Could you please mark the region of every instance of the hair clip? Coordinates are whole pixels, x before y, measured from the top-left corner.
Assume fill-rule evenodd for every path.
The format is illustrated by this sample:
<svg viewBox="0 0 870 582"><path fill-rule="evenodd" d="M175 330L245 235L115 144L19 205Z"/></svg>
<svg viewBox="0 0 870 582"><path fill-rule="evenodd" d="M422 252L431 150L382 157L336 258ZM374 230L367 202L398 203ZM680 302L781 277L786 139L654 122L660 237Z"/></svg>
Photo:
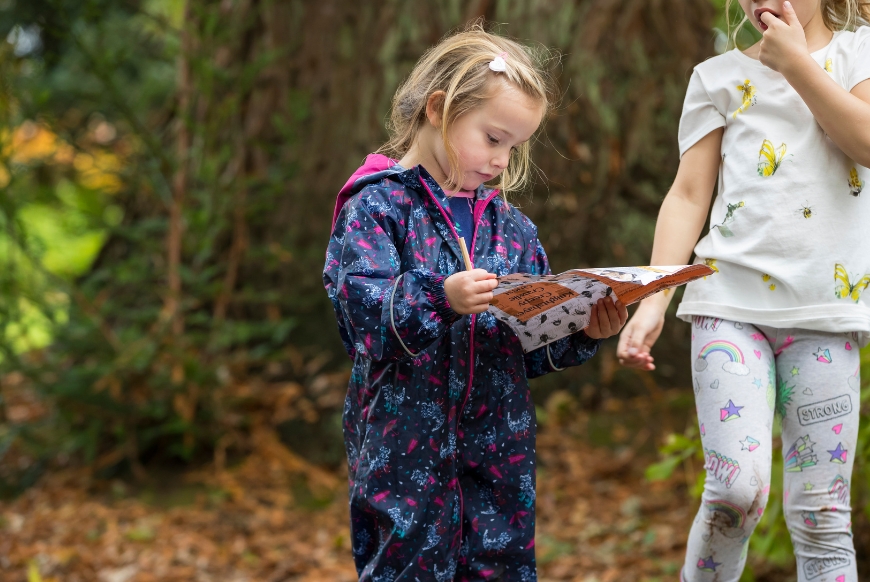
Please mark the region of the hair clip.
<svg viewBox="0 0 870 582"><path fill-rule="evenodd" d="M504 58L507 54L506 52L502 52L492 60L489 64L489 69L495 72L506 72L506 63Z"/></svg>

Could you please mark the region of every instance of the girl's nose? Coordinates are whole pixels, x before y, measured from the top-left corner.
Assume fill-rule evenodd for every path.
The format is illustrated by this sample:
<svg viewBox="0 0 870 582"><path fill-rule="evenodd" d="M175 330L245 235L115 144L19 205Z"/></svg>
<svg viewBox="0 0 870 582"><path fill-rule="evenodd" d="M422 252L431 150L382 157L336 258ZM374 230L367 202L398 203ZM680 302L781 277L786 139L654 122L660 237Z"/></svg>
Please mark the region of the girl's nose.
<svg viewBox="0 0 870 582"><path fill-rule="evenodd" d="M500 154L491 161L491 165L499 169L500 170L504 170L507 166L509 161L510 153L510 152Z"/></svg>

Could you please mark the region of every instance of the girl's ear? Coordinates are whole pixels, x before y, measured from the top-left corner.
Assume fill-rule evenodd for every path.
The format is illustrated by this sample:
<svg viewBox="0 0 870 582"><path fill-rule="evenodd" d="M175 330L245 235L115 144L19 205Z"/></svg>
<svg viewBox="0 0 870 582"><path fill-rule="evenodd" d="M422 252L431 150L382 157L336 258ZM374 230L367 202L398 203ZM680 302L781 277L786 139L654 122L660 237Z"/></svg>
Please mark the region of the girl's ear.
<svg viewBox="0 0 870 582"><path fill-rule="evenodd" d="M426 106L426 116L431 125L437 129L441 128L444 102L446 92L438 90L429 95Z"/></svg>

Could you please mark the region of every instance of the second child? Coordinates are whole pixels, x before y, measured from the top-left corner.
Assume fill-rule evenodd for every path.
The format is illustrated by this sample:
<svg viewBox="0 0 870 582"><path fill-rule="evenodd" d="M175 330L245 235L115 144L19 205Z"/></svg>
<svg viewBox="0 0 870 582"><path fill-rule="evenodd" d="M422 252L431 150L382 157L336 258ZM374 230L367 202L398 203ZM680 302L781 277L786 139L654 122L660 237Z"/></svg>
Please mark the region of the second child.
<svg viewBox="0 0 870 582"><path fill-rule="evenodd" d="M738 580L742 575L751 536L762 515L770 492L774 413L781 415L784 464L784 513L795 551L798 582L857 582L856 557L851 535L850 483L857 442L860 398L859 349L870 337L868 225L870 205L864 185L870 174L870 49L869 7L853 0L739 0L746 17L763 35L762 40L745 51L734 49L698 65L689 83L679 131L681 160L676 179L663 204L656 229L651 264L681 264L694 254L719 273L689 284L676 316L692 323L693 383L707 471L701 505L689 535L686 560L680 578L685 581ZM617 352L622 363L643 369L654 369L651 349L660 334L669 297L664 294L644 300L622 334ZM709 232L698 241L718 181Z"/></svg>

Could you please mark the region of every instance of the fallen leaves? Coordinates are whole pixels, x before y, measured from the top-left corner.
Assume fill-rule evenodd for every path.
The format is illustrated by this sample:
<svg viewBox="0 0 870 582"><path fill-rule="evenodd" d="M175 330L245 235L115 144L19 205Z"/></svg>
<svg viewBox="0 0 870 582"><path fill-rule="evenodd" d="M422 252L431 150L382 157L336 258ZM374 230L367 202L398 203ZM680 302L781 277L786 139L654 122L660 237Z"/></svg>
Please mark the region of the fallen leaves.
<svg viewBox="0 0 870 582"><path fill-rule="evenodd" d="M240 462L220 471L212 467L180 474L151 475L153 490L140 491L135 484L94 482L84 470L54 471L13 501L0 504L0 578L5 582L290 582L337 582L358 580L351 555L344 474L329 472L306 461L283 445L274 431L264 426L251 433L252 453ZM629 424L630 406L621 408L609 427L580 409L539 430L537 451L539 456L536 542L540 581L600 582L674 579L682 563L686 536L697 505L687 497L683 475L675 475L668 481L650 483L643 480L643 469L655 459L648 433L629 434L629 444L611 438L609 446L590 446L590 437ZM768 582L785 578L767 576Z"/></svg>
<svg viewBox="0 0 870 582"><path fill-rule="evenodd" d="M3 580L47 582L53 578L67 582L226 581L230 582L300 580L356 580L347 533L347 511L339 493L340 477L308 464L283 446L274 434L257 433L255 451L235 468L219 473L200 471L175 476L174 487L194 490L190 503L168 507L177 491L160 489L145 502L121 484L113 491L111 485L89 482L85 471L65 471L48 475L13 502L0 505L0 572ZM326 508L311 510L299 506L291 492L300 482L320 495L329 495Z"/></svg>

